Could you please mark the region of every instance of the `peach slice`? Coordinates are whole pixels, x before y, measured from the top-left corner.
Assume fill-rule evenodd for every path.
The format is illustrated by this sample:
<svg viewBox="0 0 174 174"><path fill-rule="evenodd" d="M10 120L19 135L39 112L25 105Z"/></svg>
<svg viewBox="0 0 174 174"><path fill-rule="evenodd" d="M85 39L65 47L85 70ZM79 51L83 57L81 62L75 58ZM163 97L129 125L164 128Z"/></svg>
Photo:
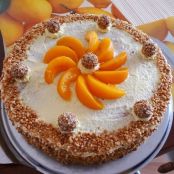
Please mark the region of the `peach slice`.
<svg viewBox="0 0 174 174"><path fill-rule="evenodd" d="M98 56L100 62L104 62L113 58L114 54L114 51L112 42L109 38L105 38L103 39L102 39L99 45L98 49L96 53Z"/></svg>
<svg viewBox="0 0 174 174"><path fill-rule="evenodd" d="M71 98L71 92L70 87L71 83L75 81L80 73L77 67L72 67L74 68L71 68L64 72L61 76L58 83L57 90L61 97L66 100L70 100Z"/></svg>
<svg viewBox="0 0 174 174"><path fill-rule="evenodd" d="M45 79L46 83L51 84L53 82L54 78L59 72L64 71L76 65L76 64L71 58L64 56L60 56L62 57L58 57L54 59L50 62L49 63L46 69L45 74Z"/></svg>
<svg viewBox="0 0 174 174"><path fill-rule="evenodd" d="M123 52L122 52L113 59L109 60L110 61L104 62L102 65L101 63L100 70L114 70L120 67L124 64L126 63L127 59L127 55L125 51Z"/></svg>
<svg viewBox="0 0 174 174"><path fill-rule="evenodd" d="M121 97L125 95L125 91L116 87L113 87L113 85L108 85L100 81L94 77L90 75L87 75L86 80L88 87L90 91L94 96L104 99L116 99Z"/></svg>
<svg viewBox="0 0 174 174"><path fill-rule="evenodd" d="M94 76L98 79L105 83L118 84L122 82L127 78L128 74L128 69L124 68L126 69L121 70L109 71L98 71L94 72Z"/></svg>
<svg viewBox="0 0 174 174"><path fill-rule="evenodd" d="M79 76L78 77L76 83L76 92L77 96L82 104L83 104L88 107L92 109L99 110L104 108L102 107L104 107L102 103L96 99L94 97L90 92L88 89L87 85L83 76L81 75Z"/></svg>
<svg viewBox="0 0 174 174"><path fill-rule="evenodd" d="M46 53L44 57L44 63L48 63L53 59L57 57L64 56L66 56L72 58L72 61L73 59L76 63L78 60L77 55L71 48L64 46L55 46L51 48L46 52Z"/></svg>
<svg viewBox="0 0 174 174"><path fill-rule="evenodd" d="M86 33L85 38L89 43L87 50L88 52L92 52L96 51L99 45L99 41L97 33L94 31L90 31Z"/></svg>
<svg viewBox="0 0 174 174"><path fill-rule="evenodd" d="M71 36L66 36L64 37L63 37L57 41L57 45L63 45L68 47L75 51L79 58L82 57L85 52L85 48L83 46L82 42L78 39Z"/></svg>

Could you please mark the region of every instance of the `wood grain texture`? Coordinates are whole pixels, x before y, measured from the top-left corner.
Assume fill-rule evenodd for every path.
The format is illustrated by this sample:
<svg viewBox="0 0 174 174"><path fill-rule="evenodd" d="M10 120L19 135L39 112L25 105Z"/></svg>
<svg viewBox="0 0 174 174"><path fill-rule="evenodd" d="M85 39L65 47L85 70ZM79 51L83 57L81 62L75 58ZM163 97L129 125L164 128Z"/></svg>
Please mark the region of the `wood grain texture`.
<svg viewBox="0 0 174 174"><path fill-rule="evenodd" d="M174 15L174 0L133 0L112 0L112 1L115 5L129 21L135 25L142 25L142 24L151 22L157 20L169 17Z"/></svg>

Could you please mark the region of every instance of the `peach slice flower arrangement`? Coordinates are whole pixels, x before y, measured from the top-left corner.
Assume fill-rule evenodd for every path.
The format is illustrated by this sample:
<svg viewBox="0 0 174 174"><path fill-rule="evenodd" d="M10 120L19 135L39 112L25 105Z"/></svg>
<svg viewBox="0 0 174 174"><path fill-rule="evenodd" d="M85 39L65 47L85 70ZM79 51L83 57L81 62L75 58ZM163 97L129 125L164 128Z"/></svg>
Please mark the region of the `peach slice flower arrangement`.
<svg viewBox="0 0 174 174"><path fill-rule="evenodd" d="M57 88L58 93L63 99L68 101L71 100L71 85L74 81L76 83L75 87L77 96L81 103L91 109L99 110L104 108L103 103L97 98L106 99L117 99L125 95L125 91L117 87L116 84L123 82L127 78L128 74L128 68L122 67L121 66L126 63L127 55L124 51L115 57L114 56L114 51L112 41L108 38L104 38L101 40L99 40L97 33L93 31L90 31L85 34L85 38L88 42L88 46L86 49L80 40L74 37L70 36L65 36L61 38L57 41L57 45L49 49L46 53L44 57L44 63L48 64L46 69L44 78L46 83L49 84L53 83L55 77L58 73L63 72L60 76L58 81Z"/></svg>

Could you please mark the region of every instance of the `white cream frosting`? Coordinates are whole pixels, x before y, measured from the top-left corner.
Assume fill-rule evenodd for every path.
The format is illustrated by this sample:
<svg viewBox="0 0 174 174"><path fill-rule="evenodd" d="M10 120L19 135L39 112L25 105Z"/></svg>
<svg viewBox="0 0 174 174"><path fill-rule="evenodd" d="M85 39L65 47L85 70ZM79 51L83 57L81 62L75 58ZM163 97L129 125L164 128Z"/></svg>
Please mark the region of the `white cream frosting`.
<svg viewBox="0 0 174 174"><path fill-rule="evenodd" d="M79 125L76 131L87 132L100 132L104 130L115 130L127 125L130 121L135 120L131 112L131 109L136 101L150 98L158 83L160 76L155 60L149 60L143 59L140 53L141 45L132 39L132 37L127 33L118 29L112 28L106 33L97 32L100 39L107 37L112 39L115 51L115 55L124 49L128 55L128 59L125 66L128 66L129 76L125 81L118 86L126 91L126 95L120 99L114 100L101 100L105 106L104 110L95 111L81 104L75 93L74 86L75 84L72 85L72 101L66 101L61 98L57 92L57 84L60 76L58 76L54 79L54 83L49 85L45 83L44 76L44 72L47 65L43 63L43 56L49 48L56 44L57 39L52 39L45 36L47 35L40 36L34 40L27 53L28 59L23 62L31 69L30 79L25 88L21 89L20 96L24 103L32 108L37 114L39 119L51 124L57 128L57 117L64 112L71 112L75 114L79 121ZM87 31L92 30L98 31L94 22L86 21L76 22L65 24L63 24L63 35L70 35L79 38L87 47L87 43L84 36Z"/></svg>

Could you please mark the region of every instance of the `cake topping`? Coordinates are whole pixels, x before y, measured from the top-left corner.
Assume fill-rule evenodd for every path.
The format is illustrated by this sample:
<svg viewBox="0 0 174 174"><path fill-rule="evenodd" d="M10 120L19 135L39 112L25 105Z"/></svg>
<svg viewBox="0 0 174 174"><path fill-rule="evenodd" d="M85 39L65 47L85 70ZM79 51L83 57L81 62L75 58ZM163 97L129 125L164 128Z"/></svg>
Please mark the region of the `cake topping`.
<svg viewBox="0 0 174 174"><path fill-rule="evenodd" d="M45 26L46 24L46 27L45 32L47 37L49 37L53 39L56 39L60 34L60 37L63 33L62 34L62 29L60 29L60 26L58 22L56 21L51 20L51 21L46 22Z"/></svg>
<svg viewBox="0 0 174 174"><path fill-rule="evenodd" d="M89 52L95 52L98 48L100 42L97 34L95 31L89 31L85 34L85 38L88 42L88 46L86 51Z"/></svg>
<svg viewBox="0 0 174 174"><path fill-rule="evenodd" d="M59 128L62 133L69 133L74 132L72 131L76 128L77 124L77 120L76 117L73 113L69 112L64 112L66 113L62 113L58 118L58 124Z"/></svg>
<svg viewBox="0 0 174 174"><path fill-rule="evenodd" d="M113 86L118 83L122 83L128 76L128 68L119 68L126 63L127 59L127 53L124 51L122 52L114 58L114 48L112 42L110 38L103 38L100 42L97 34L95 31L89 31L85 33L85 39L87 40L88 44L87 48L85 48L82 42L77 38L70 36L65 36L60 38L57 42L57 46L50 48L43 59L44 63L48 63L44 76L46 84L50 84L53 83L55 76L61 72L64 71L61 75L58 82L57 91L61 97L65 100L71 100L72 93L71 90L71 84L75 82L76 94L82 104L92 109L99 110L104 108L104 105L100 101L95 98L95 96L99 98L106 99L118 99L125 95L125 91L120 88Z"/></svg>
<svg viewBox="0 0 174 174"><path fill-rule="evenodd" d="M14 63L16 64L12 65L11 70L11 76L15 79L19 81L21 81L25 82L29 80L29 68L25 65L22 63Z"/></svg>
<svg viewBox="0 0 174 174"><path fill-rule="evenodd" d="M106 32L109 27L110 27L110 24L111 22L109 17L105 15L101 15L103 16L100 16L97 23L100 29L100 31Z"/></svg>
<svg viewBox="0 0 174 174"><path fill-rule="evenodd" d="M81 58L81 62L84 67L88 69L94 69L98 64L98 58L95 54L91 53L87 53Z"/></svg>
<svg viewBox="0 0 174 174"><path fill-rule="evenodd" d="M156 47L153 43L145 42L147 43L144 43L141 52L142 50L142 54L146 57L145 58L153 59L156 53L157 48Z"/></svg>
<svg viewBox="0 0 174 174"><path fill-rule="evenodd" d="M90 52L85 54L84 54L82 58L80 59L78 63L78 67L80 70L82 74L90 74L98 70L100 66L99 62L98 61L98 57L94 54Z"/></svg>
<svg viewBox="0 0 174 174"><path fill-rule="evenodd" d="M153 109L149 102L145 100L141 100L137 102L136 102L133 107L133 111L136 116L140 119L144 120L148 120L152 117L153 113Z"/></svg>
<svg viewBox="0 0 174 174"><path fill-rule="evenodd" d="M58 22L54 21L48 21L46 25L47 26L47 30L51 33L56 33L60 30L60 26Z"/></svg>

